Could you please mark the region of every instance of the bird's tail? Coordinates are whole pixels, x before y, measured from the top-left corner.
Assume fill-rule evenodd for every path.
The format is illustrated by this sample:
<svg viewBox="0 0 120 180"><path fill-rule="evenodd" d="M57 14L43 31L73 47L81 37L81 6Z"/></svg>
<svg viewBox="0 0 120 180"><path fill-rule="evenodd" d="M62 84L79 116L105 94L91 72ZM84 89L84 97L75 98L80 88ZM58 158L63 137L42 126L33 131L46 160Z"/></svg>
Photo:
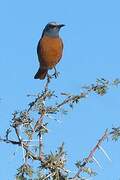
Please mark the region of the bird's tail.
<svg viewBox="0 0 120 180"><path fill-rule="evenodd" d="M45 79L46 75L48 70L47 69L43 69L39 68L38 72L35 74L34 79L41 79L39 80Z"/></svg>

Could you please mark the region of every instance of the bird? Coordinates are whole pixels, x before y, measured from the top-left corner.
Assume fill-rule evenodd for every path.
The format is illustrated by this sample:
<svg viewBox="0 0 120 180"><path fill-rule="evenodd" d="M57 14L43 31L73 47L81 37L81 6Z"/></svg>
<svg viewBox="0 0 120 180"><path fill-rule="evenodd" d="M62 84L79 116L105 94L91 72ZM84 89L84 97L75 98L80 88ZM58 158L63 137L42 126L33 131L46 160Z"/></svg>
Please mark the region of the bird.
<svg viewBox="0 0 120 180"><path fill-rule="evenodd" d="M45 27L43 30L42 35L38 43L37 48L37 52L39 63L39 68L37 72L34 77L34 79L38 79L42 80L45 79L46 75L48 74L48 70L54 68L56 71L55 67L57 63L59 63L60 60L62 56L63 52L63 42L60 36L59 37L59 32L62 27L66 25L62 24L61 24L54 22L49 22Z"/></svg>

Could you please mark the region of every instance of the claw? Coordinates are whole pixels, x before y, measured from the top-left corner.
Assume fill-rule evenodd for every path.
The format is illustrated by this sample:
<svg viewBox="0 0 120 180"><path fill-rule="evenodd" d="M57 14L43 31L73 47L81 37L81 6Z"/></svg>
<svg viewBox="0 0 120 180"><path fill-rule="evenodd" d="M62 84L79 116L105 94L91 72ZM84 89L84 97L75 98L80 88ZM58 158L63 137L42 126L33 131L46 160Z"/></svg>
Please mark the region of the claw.
<svg viewBox="0 0 120 180"><path fill-rule="evenodd" d="M58 72L57 71L55 67L54 68L55 72L54 73L52 76L54 76L55 78L59 78L58 77L60 73Z"/></svg>

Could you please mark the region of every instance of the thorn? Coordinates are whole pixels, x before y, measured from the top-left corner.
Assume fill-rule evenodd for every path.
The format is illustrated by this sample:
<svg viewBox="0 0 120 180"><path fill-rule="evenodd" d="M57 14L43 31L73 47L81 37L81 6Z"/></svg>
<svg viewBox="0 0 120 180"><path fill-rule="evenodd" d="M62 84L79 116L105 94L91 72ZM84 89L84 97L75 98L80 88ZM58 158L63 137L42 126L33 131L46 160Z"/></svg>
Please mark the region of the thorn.
<svg viewBox="0 0 120 180"><path fill-rule="evenodd" d="M36 147L36 145L29 145L29 147Z"/></svg>
<svg viewBox="0 0 120 180"><path fill-rule="evenodd" d="M104 154L109 161L112 162L111 158L110 158L105 150L99 145L99 148Z"/></svg>
<svg viewBox="0 0 120 180"><path fill-rule="evenodd" d="M23 142L38 142L38 139L28 140L29 139L24 139Z"/></svg>
<svg viewBox="0 0 120 180"><path fill-rule="evenodd" d="M53 120L54 118L50 115L46 115L48 118Z"/></svg>
<svg viewBox="0 0 120 180"><path fill-rule="evenodd" d="M102 167L96 158L93 156L92 158L101 169L102 169Z"/></svg>
<svg viewBox="0 0 120 180"><path fill-rule="evenodd" d="M92 177L88 178L85 180L90 180L94 178Z"/></svg>

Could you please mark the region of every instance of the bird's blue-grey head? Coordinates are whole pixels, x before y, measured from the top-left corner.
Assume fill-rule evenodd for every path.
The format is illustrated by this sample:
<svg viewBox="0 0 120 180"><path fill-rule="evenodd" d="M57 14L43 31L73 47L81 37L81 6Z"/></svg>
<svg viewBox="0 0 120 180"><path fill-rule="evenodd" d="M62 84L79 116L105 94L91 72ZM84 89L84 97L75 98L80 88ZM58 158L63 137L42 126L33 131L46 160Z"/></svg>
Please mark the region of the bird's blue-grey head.
<svg viewBox="0 0 120 180"><path fill-rule="evenodd" d="M62 24L59 24L55 22L51 22L47 24L44 29L42 35L43 37L45 35L53 37L58 37L59 36L59 32L61 28L62 27L66 25Z"/></svg>

